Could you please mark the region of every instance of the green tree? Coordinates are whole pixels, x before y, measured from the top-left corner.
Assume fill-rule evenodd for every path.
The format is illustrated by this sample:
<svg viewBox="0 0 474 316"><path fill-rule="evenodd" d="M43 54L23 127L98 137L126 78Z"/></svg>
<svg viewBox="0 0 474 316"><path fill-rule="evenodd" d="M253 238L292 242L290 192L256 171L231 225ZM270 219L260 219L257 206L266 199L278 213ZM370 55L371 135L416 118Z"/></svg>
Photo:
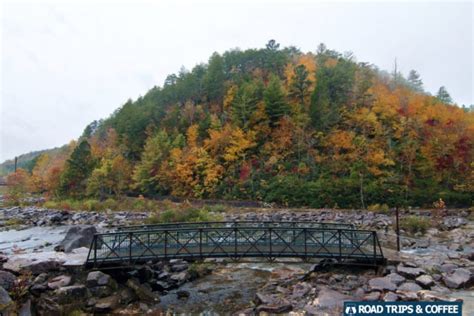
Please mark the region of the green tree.
<svg viewBox="0 0 474 316"><path fill-rule="evenodd" d="M247 128L251 117L254 112L255 112L258 100L258 87L251 82L246 82L241 85L238 90L232 103L231 112L232 118L234 123L240 127Z"/></svg>
<svg viewBox="0 0 474 316"><path fill-rule="evenodd" d="M419 92L422 92L423 90L423 83L420 77L420 76L416 70L411 70L409 73L407 80L410 88Z"/></svg>
<svg viewBox="0 0 474 316"><path fill-rule="evenodd" d="M66 163L64 172L61 175L59 189L59 195L61 196L77 198L85 196L86 190L87 180L96 164L91 152L91 148L89 144L86 140L82 140L76 148L74 149Z"/></svg>
<svg viewBox="0 0 474 316"><path fill-rule="evenodd" d="M341 58L337 62L336 66L320 63L316 73L317 82L316 87L313 93L311 102L310 111L311 119L315 128L321 131L326 131L339 122L341 118L341 110L347 103L351 95L354 81L355 67L354 63Z"/></svg>
<svg viewBox="0 0 474 316"><path fill-rule="evenodd" d="M264 92L263 97L265 105L265 110L270 120L270 125L275 126L280 118L289 113L289 107L285 99L285 93L282 87L280 79L276 75L271 76L271 77L267 87Z"/></svg>
<svg viewBox="0 0 474 316"><path fill-rule="evenodd" d="M217 53L215 53L210 57L207 73L204 79L206 93L210 102L221 103L224 95L224 88L225 74L224 69L223 58Z"/></svg>
<svg viewBox="0 0 474 316"><path fill-rule="evenodd" d="M444 86L441 86L438 91L436 97L440 102L447 104L452 104L453 101L450 95L447 90Z"/></svg>
<svg viewBox="0 0 474 316"><path fill-rule="evenodd" d="M312 82L308 77L309 73L304 65L298 65L294 70L294 77L292 83L291 81L289 96L295 98L301 105L305 105L305 100L309 93L309 90Z"/></svg>

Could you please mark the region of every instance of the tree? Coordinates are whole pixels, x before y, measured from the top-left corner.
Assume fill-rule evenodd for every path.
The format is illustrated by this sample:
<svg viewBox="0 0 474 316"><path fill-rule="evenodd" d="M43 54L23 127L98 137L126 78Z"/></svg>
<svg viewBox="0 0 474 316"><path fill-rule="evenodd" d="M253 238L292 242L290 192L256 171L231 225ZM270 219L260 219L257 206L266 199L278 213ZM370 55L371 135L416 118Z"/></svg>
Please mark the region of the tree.
<svg viewBox="0 0 474 316"><path fill-rule="evenodd" d="M269 82L267 87L264 92L263 97L265 105L265 110L270 120L270 125L275 126L280 118L289 113L289 107L285 99L285 94L282 88L280 80L277 76L272 76Z"/></svg>
<svg viewBox="0 0 474 316"><path fill-rule="evenodd" d="M29 190L30 176L27 171L19 167L15 172L9 174L6 179L7 189L6 196L6 200L16 204L20 203L22 198L24 198L26 194Z"/></svg>
<svg viewBox="0 0 474 316"><path fill-rule="evenodd" d="M408 77L407 81L408 80L409 87L416 91L421 92L423 91L423 83L420 77L420 76L416 70L411 70L409 73Z"/></svg>
<svg viewBox="0 0 474 316"><path fill-rule="evenodd" d="M355 69L355 65L351 62L343 59L335 60L331 58L320 64L316 71L317 83L316 87L312 95L310 111L311 119L315 128L321 131L327 131L333 126L338 123L341 117L341 110L348 101L351 95L354 81Z"/></svg>
<svg viewBox="0 0 474 316"><path fill-rule="evenodd" d="M162 130L155 135L149 137L146 142L145 145L141 160L136 166L133 173L134 186L141 192L147 194L162 193L166 192L166 187L162 182L161 167L163 163L169 156L170 151L173 147L172 140L166 131Z"/></svg>
<svg viewBox="0 0 474 316"><path fill-rule="evenodd" d="M306 104L306 100L309 94L312 81L308 79L309 73L304 65L298 65L294 70L294 77L292 83L291 81L289 96L295 98L300 104L304 106Z"/></svg>
<svg viewBox="0 0 474 316"><path fill-rule="evenodd" d="M251 82L246 82L241 85L236 93L232 103L231 112L232 118L236 125L245 129L249 126L249 121L256 109L257 104L258 100L257 91L258 87Z"/></svg>
<svg viewBox="0 0 474 316"><path fill-rule="evenodd" d="M436 97L440 102L447 104L452 104L453 101L450 95L447 90L444 86L441 86L438 91Z"/></svg>
<svg viewBox="0 0 474 316"><path fill-rule="evenodd" d="M86 192L87 180L95 167L96 163L91 154L91 148L89 144L86 140L82 140L74 150L69 158L66 162L65 169L61 175L59 189L60 196L78 198L84 196Z"/></svg>
<svg viewBox="0 0 474 316"><path fill-rule="evenodd" d="M218 53L215 53L210 57L207 73L204 79L206 90L209 102L221 103L224 95L224 85L225 77L223 59Z"/></svg>

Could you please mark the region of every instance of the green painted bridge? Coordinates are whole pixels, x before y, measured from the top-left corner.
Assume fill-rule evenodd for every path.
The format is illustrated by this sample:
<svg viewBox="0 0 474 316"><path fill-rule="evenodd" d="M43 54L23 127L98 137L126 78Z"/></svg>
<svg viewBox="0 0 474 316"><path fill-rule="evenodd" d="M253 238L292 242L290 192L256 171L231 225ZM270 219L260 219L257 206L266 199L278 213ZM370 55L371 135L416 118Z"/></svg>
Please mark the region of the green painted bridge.
<svg viewBox="0 0 474 316"><path fill-rule="evenodd" d="M352 224L301 222L267 222L235 221L233 222L209 222L164 224L120 227L115 232L95 234L92 241L86 263L86 267L96 269L127 266L131 266L157 260L174 259L197 260L207 258L228 258L232 260L238 260L242 258L266 258L273 261L277 258L327 259L336 264L351 264L377 266L386 263L376 232L356 229Z"/></svg>

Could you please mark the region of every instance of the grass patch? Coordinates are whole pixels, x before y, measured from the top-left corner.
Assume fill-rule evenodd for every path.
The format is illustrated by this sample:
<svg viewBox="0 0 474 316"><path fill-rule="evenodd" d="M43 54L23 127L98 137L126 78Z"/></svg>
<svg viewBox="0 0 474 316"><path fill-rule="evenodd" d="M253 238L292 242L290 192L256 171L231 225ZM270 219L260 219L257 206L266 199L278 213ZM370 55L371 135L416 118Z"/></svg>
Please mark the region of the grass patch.
<svg viewBox="0 0 474 316"><path fill-rule="evenodd" d="M172 223L175 222L201 222L220 221L224 220L222 214L211 211L206 207L204 208L191 208L175 209L171 209L158 213L153 214L146 220L146 224Z"/></svg>
<svg viewBox="0 0 474 316"><path fill-rule="evenodd" d="M390 209L388 205L386 204L372 204L367 207L367 210L373 212L385 214L389 214L390 213Z"/></svg>
<svg viewBox="0 0 474 316"><path fill-rule="evenodd" d="M416 216L407 216L409 217L402 218L400 221L400 227L404 230L411 234L422 233L420 234L425 234L428 229L431 225L431 223L430 219Z"/></svg>
<svg viewBox="0 0 474 316"><path fill-rule="evenodd" d="M19 226L24 224L23 220L18 218L11 218L6 221L5 221L4 225L10 227L15 226Z"/></svg>

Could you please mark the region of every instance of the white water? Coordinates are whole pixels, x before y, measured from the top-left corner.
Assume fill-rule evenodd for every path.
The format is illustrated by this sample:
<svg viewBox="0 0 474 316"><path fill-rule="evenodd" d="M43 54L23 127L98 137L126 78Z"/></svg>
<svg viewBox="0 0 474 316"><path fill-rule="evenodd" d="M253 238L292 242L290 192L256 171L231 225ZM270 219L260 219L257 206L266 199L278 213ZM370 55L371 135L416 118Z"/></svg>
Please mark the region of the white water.
<svg viewBox="0 0 474 316"><path fill-rule="evenodd" d="M26 252L32 252L36 249L40 249L44 251L52 251L55 245L62 241L69 227L70 226L58 226L56 227L33 227L21 230L16 230L12 229L10 230L0 231L0 251L9 254L13 252L13 247L22 249Z"/></svg>

